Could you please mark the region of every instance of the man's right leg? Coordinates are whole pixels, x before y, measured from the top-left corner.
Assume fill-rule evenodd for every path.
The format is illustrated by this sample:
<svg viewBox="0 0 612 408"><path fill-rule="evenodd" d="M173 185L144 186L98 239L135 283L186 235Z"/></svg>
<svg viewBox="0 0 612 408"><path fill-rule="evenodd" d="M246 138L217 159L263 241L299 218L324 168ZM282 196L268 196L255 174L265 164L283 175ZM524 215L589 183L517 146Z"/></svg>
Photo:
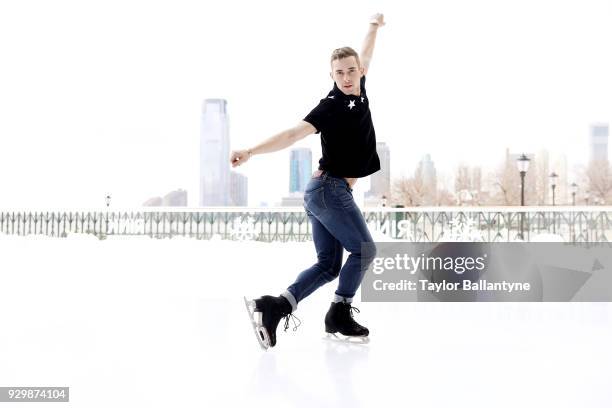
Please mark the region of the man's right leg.
<svg viewBox="0 0 612 408"><path fill-rule="evenodd" d="M319 220L319 216L327 212L324 190L328 190L330 181L327 176L318 172L313 175L304 192L304 208L311 224L313 241L317 254L318 261L314 265L300 273L295 281L282 295L288 299L295 311L299 302L322 285L335 279L339 274L342 264L343 248L341 244L327 229Z"/></svg>
<svg viewBox="0 0 612 408"><path fill-rule="evenodd" d="M282 295L287 297L295 312L298 303L321 286L337 278L342 266L343 248L340 242L336 239L331 234L315 216L307 209L306 212L309 218L312 228L312 234L313 240L317 254L318 262L300 273L293 284Z"/></svg>

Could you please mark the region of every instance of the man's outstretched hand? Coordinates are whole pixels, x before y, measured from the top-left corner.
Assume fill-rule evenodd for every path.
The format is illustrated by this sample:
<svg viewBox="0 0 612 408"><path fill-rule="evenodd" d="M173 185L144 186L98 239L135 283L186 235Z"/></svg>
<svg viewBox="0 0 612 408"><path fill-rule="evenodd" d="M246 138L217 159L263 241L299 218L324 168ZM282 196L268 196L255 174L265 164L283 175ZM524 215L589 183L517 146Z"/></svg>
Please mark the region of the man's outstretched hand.
<svg viewBox="0 0 612 408"><path fill-rule="evenodd" d="M374 24L378 26L379 27L381 27L385 25L384 19L384 15L381 13L377 13L370 17L370 24Z"/></svg>
<svg viewBox="0 0 612 408"><path fill-rule="evenodd" d="M233 168L241 165L245 163L249 159L251 155L248 150L239 150L235 151L232 151L230 157L230 162Z"/></svg>

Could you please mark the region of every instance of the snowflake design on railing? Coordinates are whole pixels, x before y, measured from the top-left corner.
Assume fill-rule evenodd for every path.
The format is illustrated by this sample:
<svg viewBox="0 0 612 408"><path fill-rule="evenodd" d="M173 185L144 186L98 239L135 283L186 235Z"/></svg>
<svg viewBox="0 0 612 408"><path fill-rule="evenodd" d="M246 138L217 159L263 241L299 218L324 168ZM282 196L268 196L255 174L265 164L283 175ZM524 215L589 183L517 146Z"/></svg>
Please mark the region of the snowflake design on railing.
<svg viewBox="0 0 612 408"><path fill-rule="evenodd" d="M249 241L254 239L256 235L255 226L255 220L250 216L239 220L234 219L230 228L230 234L232 239L240 241Z"/></svg>
<svg viewBox="0 0 612 408"><path fill-rule="evenodd" d="M448 222L450 230L444 231L439 241L452 242L483 242L484 239L478 228L478 224L475 220L468 218L463 219L454 219Z"/></svg>

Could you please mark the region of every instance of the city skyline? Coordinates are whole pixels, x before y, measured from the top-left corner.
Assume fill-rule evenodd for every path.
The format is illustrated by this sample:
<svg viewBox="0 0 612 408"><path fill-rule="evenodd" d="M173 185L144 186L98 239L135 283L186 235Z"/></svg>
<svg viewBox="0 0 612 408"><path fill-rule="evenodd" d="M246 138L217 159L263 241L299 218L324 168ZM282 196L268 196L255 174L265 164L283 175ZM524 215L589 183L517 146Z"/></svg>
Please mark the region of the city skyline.
<svg viewBox="0 0 612 408"><path fill-rule="evenodd" d="M236 4L187 2L182 9L147 5L148 19L141 19L141 3L128 1L99 10L87 5L69 12L40 1L34 8L18 2L6 8L0 17L2 38L15 38L3 48L6 63L0 69L0 96L2 148L0 198L3 207L94 207L102 205L106 192L112 192L114 206L138 206L147 198L179 186L190 192L188 205L197 207L199 186L199 109L202 99L222 98L229 102L231 149L248 147L300 121L332 87L328 66L331 49L346 45L359 49L371 13L382 11L388 24L380 32L366 84L378 140L386 143L398 159L391 166L392 177L410 176L422 155L429 153L437 168L440 183L448 183L460 162L490 167L502 161L506 145L514 152L549 150L552 154L567 153L568 169L587 163L589 152L588 137L592 123L612 123L612 59L610 55L612 3L593 0L573 4L548 1L518 1L509 5L480 1L407 4L387 1L357 3L349 11L340 4L318 1L291 6L276 2L240 3L241 13L236 14ZM252 158L240 171L249 179L249 204L272 201L285 194L290 175L272 171L286 166L289 153L285 151ZM310 136L293 147L307 147L320 158L319 136Z"/></svg>

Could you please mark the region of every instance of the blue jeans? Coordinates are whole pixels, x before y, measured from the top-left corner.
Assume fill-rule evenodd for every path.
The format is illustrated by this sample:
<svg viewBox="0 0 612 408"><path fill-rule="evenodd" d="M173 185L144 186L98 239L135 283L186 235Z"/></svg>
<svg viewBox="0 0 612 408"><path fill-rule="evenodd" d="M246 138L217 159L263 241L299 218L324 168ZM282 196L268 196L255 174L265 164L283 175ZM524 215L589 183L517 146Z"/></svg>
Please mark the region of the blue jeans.
<svg viewBox="0 0 612 408"><path fill-rule="evenodd" d="M362 213L354 201L351 188L346 180L342 178L333 177L324 172L320 176L312 178L305 189L304 198L304 208L312 226L312 235L317 254L318 262L299 274L296 280L287 290L284 294L289 300L294 310L297 308L297 303L309 295L322 285L339 277L338 287L335 294L351 301L357 290L369 265L373 261L375 254L373 250L369 250L366 254L362 254L362 242L373 242ZM344 266L342 262L344 248L350 253Z"/></svg>

